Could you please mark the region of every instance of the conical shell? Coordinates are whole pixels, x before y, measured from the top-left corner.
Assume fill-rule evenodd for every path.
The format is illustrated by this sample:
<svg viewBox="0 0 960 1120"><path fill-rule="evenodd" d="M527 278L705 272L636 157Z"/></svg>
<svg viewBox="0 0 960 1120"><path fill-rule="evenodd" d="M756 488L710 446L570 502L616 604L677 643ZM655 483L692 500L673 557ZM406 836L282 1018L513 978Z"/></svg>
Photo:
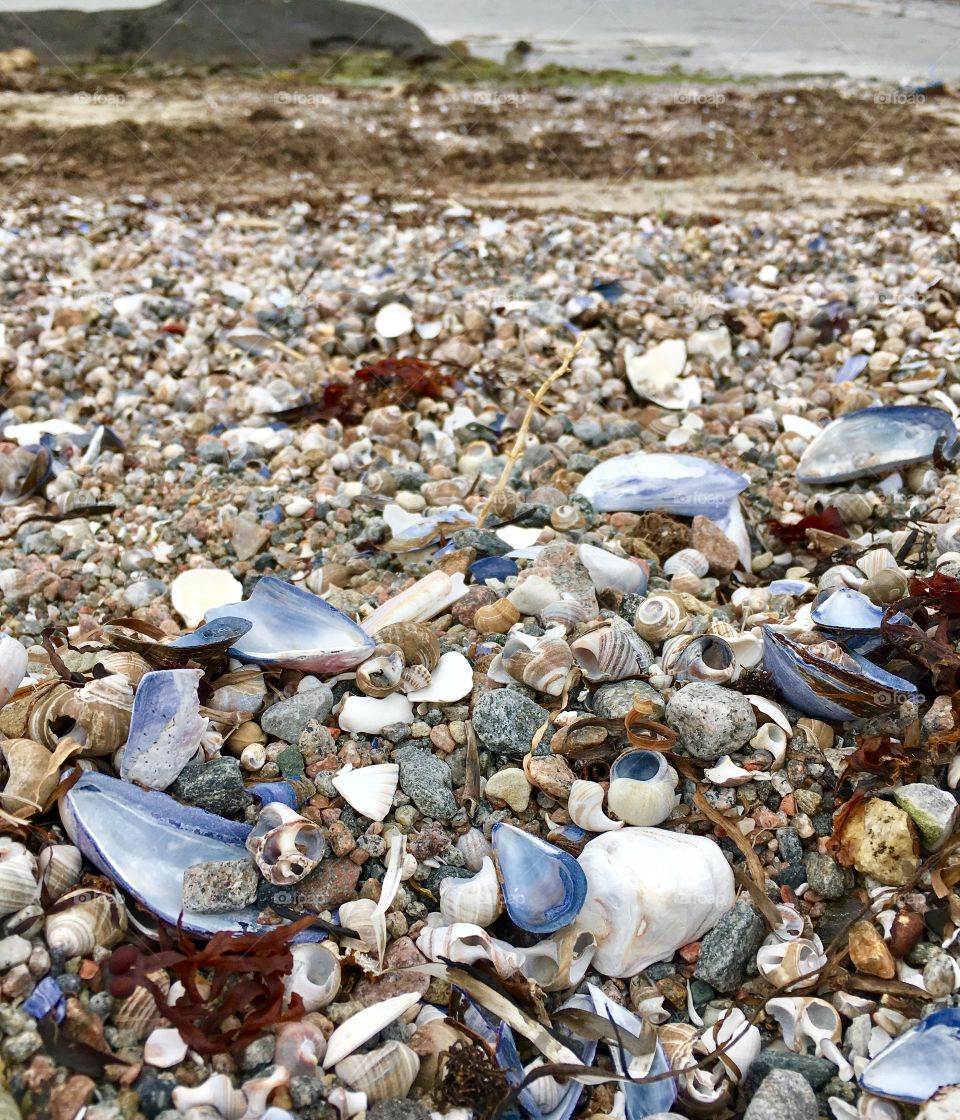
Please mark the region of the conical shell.
<svg viewBox="0 0 960 1120"><path fill-rule="evenodd" d="M470 828L458 838L456 846L464 857L465 865L471 871L478 872L482 868L485 858L493 854L493 847L481 831L476 828Z"/></svg>
<svg viewBox="0 0 960 1120"><path fill-rule="evenodd" d="M224 1074L214 1074L201 1085L194 1088L179 1086L173 1090L173 1103L178 1112L185 1113L188 1109L202 1105L211 1105L226 1120L241 1120L247 1110L247 1101L243 1092L235 1088L229 1078Z"/></svg>
<svg viewBox="0 0 960 1120"><path fill-rule="evenodd" d="M132 1030L139 1039L143 1039L153 1030L166 1022L159 1010L151 992L147 988L137 987L131 995L115 1004L110 1017L118 1029ZM166 973L161 970L148 974L148 978L165 994L169 991L170 983Z"/></svg>
<svg viewBox="0 0 960 1120"><path fill-rule="evenodd" d="M515 606L507 599L500 599L495 602L479 608L473 616L473 626L482 635L507 633L513 625L520 621L521 615Z"/></svg>
<svg viewBox="0 0 960 1120"><path fill-rule="evenodd" d="M484 927L492 924L503 910L496 868L490 856L483 858L481 869L470 879L447 877L442 880L440 886L440 913L448 923L468 923Z"/></svg>
<svg viewBox="0 0 960 1120"><path fill-rule="evenodd" d="M65 895L56 905L56 909L49 913L45 925L45 937L50 950L67 958L90 955L96 947L111 948L119 942L127 928L127 914L125 908L115 895L100 891L78 890Z"/></svg>
<svg viewBox="0 0 960 1120"><path fill-rule="evenodd" d="M387 625L377 632L378 642L395 646L402 650L406 667L421 665L432 671L440 659L440 645L431 628L419 622L406 621Z"/></svg>
<svg viewBox="0 0 960 1120"><path fill-rule="evenodd" d="M420 1069L420 1060L411 1048L398 1041L390 1041L378 1049L367 1053L348 1056L336 1064L335 1071L337 1076L354 1090L366 1093L369 1101L374 1102L406 1097Z"/></svg>
<svg viewBox="0 0 960 1120"><path fill-rule="evenodd" d="M30 739L9 739L0 744L0 750L8 768L8 777L0 797L0 804L5 810L18 816L29 816L39 811L56 789L59 779L56 767L51 767L52 755L42 744Z"/></svg>
<svg viewBox="0 0 960 1120"><path fill-rule="evenodd" d="M573 656L567 643L558 638L540 638L531 648L520 649L505 661L506 670L513 678L546 695L561 696L569 672L573 665Z"/></svg>
<svg viewBox="0 0 960 1120"><path fill-rule="evenodd" d="M126 742L129 733L134 697L134 692L129 680L119 673L110 676L93 680L72 694L61 706L61 713L77 721L71 732L73 738L84 745L82 756L97 757L112 753Z"/></svg>
<svg viewBox="0 0 960 1120"><path fill-rule="evenodd" d="M0 839L0 902L0 917L15 913L32 903L39 897L40 890L34 857L19 843L5 837Z"/></svg>
<svg viewBox="0 0 960 1120"><path fill-rule="evenodd" d="M688 612L683 604L675 596L668 594L656 594L647 597L639 605L635 615L634 628L640 636L654 643L662 642L682 632L688 623Z"/></svg>
<svg viewBox="0 0 960 1120"><path fill-rule="evenodd" d="M665 575L675 576L682 572L691 573L698 577L707 576L709 569L709 561L698 549L688 548L676 552L665 560L662 567Z"/></svg>
<svg viewBox="0 0 960 1120"><path fill-rule="evenodd" d="M41 881L48 895L54 900L59 899L79 881L83 862L82 852L74 846L67 844L57 844L44 849L39 855L37 863Z"/></svg>
<svg viewBox="0 0 960 1120"><path fill-rule="evenodd" d="M150 664L138 653L125 651L107 652L98 658L98 662L109 674L122 676L135 688L146 674L151 670Z"/></svg>
<svg viewBox="0 0 960 1120"><path fill-rule="evenodd" d="M572 784L567 805L567 810L574 824L590 832L598 833L614 830L623 827L623 821L615 821L606 816L603 809L605 792L602 786L595 782L578 779Z"/></svg>
<svg viewBox="0 0 960 1120"><path fill-rule="evenodd" d="M357 812L371 820L382 821L390 811L399 780L399 765L391 763L384 763L355 769L349 764L332 779L332 783L338 792Z"/></svg>
<svg viewBox="0 0 960 1120"><path fill-rule="evenodd" d="M569 645L572 654L585 678L592 683L622 680L637 676L653 663L653 653L649 646L622 618L616 616L597 623Z"/></svg>

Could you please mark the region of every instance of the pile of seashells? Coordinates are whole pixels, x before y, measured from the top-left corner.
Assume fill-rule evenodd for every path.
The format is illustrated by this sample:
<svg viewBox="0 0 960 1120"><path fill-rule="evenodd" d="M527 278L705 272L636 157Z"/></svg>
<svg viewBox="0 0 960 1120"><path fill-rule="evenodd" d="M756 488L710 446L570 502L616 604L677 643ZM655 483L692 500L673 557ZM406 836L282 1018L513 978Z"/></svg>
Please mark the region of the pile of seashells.
<svg viewBox="0 0 960 1120"><path fill-rule="evenodd" d="M769 504L751 490L749 447L697 443L702 377L725 370L733 341L716 322L680 344L672 338L626 359L625 380L658 410L614 438L572 426L562 407L527 430L525 401L505 415L485 391L371 408L357 424L313 420L286 441L287 423L227 427L218 439L238 470L259 470L261 452L287 485L308 488L298 537L269 551L270 528L236 514L230 556L181 564L157 603L74 617L44 632L21 629L12 610L0 639L0 990L10 1116L98 1069L86 1090L87 1120L137 1116L207 1120L351 1120L401 1097L436 1115L525 1115L535 1120L741 1113L771 1070L802 1075L837 1120L895 1120L919 1104L926 1120L955 1115L960 1079L958 821L960 505L950 470L959 445L950 409L877 395L822 425L788 413L773 446L784 473ZM275 934L294 922L275 1008L242 1045L210 1057L177 1022L218 984L213 966L192 993L163 954L174 937L200 945ZM120 452L111 429L41 421L7 426L0 501L66 527L87 505L82 481ZM132 992L109 986L118 953L131 948L155 966ZM374 316L386 339L411 330L409 308L388 302ZM912 493L940 494L922 518L897 499L907 478ZM6 601L17 604L29 568L0 570ZM501 445L518 431L529 439L513 459ZM42 1047L70 1073L44 1074ZM247 1011L239 999L227 1020L240 1031Z"/></svg>

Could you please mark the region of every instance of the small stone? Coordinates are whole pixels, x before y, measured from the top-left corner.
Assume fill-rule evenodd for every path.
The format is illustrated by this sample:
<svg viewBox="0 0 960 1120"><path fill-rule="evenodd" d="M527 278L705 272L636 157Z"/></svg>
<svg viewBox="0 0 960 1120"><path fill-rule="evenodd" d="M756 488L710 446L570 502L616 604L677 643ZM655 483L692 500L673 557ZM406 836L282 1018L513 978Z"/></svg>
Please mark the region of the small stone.
<svg viewBox="0 0 960 1120"><path fill-rule="evenodd" d="M954 795L947 791L926 783L912 783L895 789L894 798L898 806L909 814L919 831L923 847L928 851L936 851L944 844L954 830L960 808Z"/></svg>
<svg viewBox="0 0 960 1120"><path fill-rule="evenodd" d="M837 899L843 897L848 885L848 874L831 857L812 850L805 856L805 863L807 878L811 888L824 898Z"/></svg>
<svg viewBox="0 0 960 1120"><path fill-rule="evenodd" d="M536 616L546 607L559 600L560 595L556 587L548 580L536 574L531 574L519 582L516 587L507 597L508 601L515 607L521 616Z"/></svg>
<svg viewBox="0 0 960 1120"><path fill-rule="evenodd" d="M11 935L0 940L0 972L5 972L16 965L24 963L29 959L32 949L31 941L17 935Z"/></svg>
<svg viewBox="0 0 960 1120"><path fill-rule="evenodd" d="M665 722L678 733L678 744L694 757L711 762L724 754L729 754L741 749L757 732L756 720L750 703L743 694L713 684L696 682L685 686L675 693L666 706Z"/></svg>
<svg viewBox="0 0 960 1120"><path fill-rule="evenodd" d="M871 922L863 920L854 923L849 932L848 948L851 962L859 973L892 980L896 973L895 961L881 935Z"/></svg>
<svg viewBox="0 0 960 1120"><path fill-rule="evenodd" d="M142 609L155 600L165 595L167 590L165 585L162 581L154 579L138 580L128 585L123 592L123 598L132 609Z"/></svg>
<svg viewBox="0 0 960 1120"><path fill-rule="evenodd" d="M879 798L874 798L867 802L862 813L852 814L843 832L842 842L845 849L855 853L854 866L862 873L868 875L885 885L904 886L912 880L920 864L917 852L918 847L914 825L908 814L894 805Z"/></svg>
<svg viewBox="0 0 960 1120"><path fill-rule="evenodd" d="M531 783L549 797L559 801L566 801L576 776L565 759L554 755L534 755L524 758L524 770Z"/></svg>
<svg viewBox="0 0 960 1120"><path fill-rule="evenodd" d="M458 809L453 796L450 769L445 763L429 752L410 744L399 749L393 757L399 766L399 786L411 799L424 816L436 820L447 821L457 813Z"/></svg>
<svg viewBox="0 0 960 1120"><path fill-rule="evenodd" d="M550 718L545 710L513 689L505 688L484 693L477 702L472 713L473 726L481 747L512 759L521 760L529 751L535 734Z"/></svg>
<svg viewBox="0 0 960 1120"><path fill-rule="evenodd" d="M764 939L766 928L760 914L747 902L739 901L721 917L718 923L704 938L701 944L700 953L694 973L695 977L709 984L718 991L725 993L735 991L743 980L748 966L754 959Z"/></svg>
<svg viewBox="0 0 960 1120"><path fill-rule="evenodd" d="M662 720L666 708L666 704L659 692L646 682L636 680L611 682L601 685L594 693L592 699L592 709L599 717L616 719L623 718L633 709L634 698L638 696L651 705L650 719L657 721Z"/></svg>
<svg viewBox="0 0 960 1120"><path fill-rule="evenodd" d="M408 1099L393 1099L375 1103L367 1112L367 1120L427 1120L429 1114L422 1104L416 1101Z"/></svg>
<svg viewBox="0 0 960 1120"><path fill-rule="evenodd" d="M259 553L270 537L270 530L259 522L256 518L248 514L239 514L234 520L230 543L237 558L243 561L251 559Z"/></svg>
<svg viewBox="0 0 960 1120"><path fill-rule="evenodd" d="M51 1090L50 1101L50 1120L75 1120L92 1097L97 1084L89 1077L77 1074L69 1077L62 1085L57 1085Z"/></svg>
<svg viewBox="0 0 960 1120"><path fill-rule="evenodd" d="M958 986L958 975L957 966L951 957L944 951L931 958L925 965L923 969L923 976L924 986L929 994L935 999L942 998L954 992Z"/></svg>
<svg viewBox="0 0 960 1120"><path fill-rule="evenodd" d="M761 1051L751 1066L747 1074L746 1085L748 1092L754 1092L772 1070L787 1070L799 1074L815 1090L821 1090L835 1075L838 1069L828 1060L810 1055L794 1053L790 1051L773 1048L769 1048Z"/></svg>
<svg viewBox="0 0 960 1120"><path fill-rule="evenodd" d="M273 1060L275 1048L275 1039L271 1034L266 1034L247 1045L240 1055L239 1062L241 1068L245 1070L254 1070L260 1067L270 1064Z"/></svg>
<svg viewBox="0 0 960 1120"><path fill-rule="evenodd" d="M269 893L272 897L278 894L295 895L295 900L287 904L292 906L298 903L309 909L320 911L335 908L354 897L362 867L348 858L328 857L323 860L318 869L292 887L280 887Z"/></svg>
<svg viewBox="0 0 960 1120"><path fill-rule="evenodd" d="M228 756L221 756L206 762L192 762L185 767L168 791L177 799L225 817L241 816L254 799L245 791L238 759Z"/></svg>
<svg viewBox="0 0 960 1120"><path fill-rule="evenodd" d="M505 803L516 813L523 813L530 802L531 786L525 774L521 769L508 767L495 773L487 780L484 791L484 797L493 804L497 801Z"/></svg>
<svg viewBox="0 0 960 1120"><path fill-rule="evenodd" d="M691 546L701 552L708 560L710 574L719 577L727 575L734 571L739 563L739 553L736 545L713 521L702 515L698 515L693 518L692 525Z"/></svg>
<svg viewBox="0 0 960 1120"><path fill-rule="evenodd" d="M183 907L185 911L197 913L225 913L242 909L254 902L257 894L259 877L251 861L242 859L201 863L187 868L183 877Z"/></svg>
<svg viewBox="0 0 960 1120"><path fill-rule="evenodd" d="M897 913L891 926L889 942L890 949L895 957L902 958L912 951L925 935L926 928L923 919L920 914L910 910L902 910Z"/></svg>
<svg viewBox="0 0 960 1120"><path fill-rule="evenodd" d="M776 833L780 858L787 863L793 865L799 865L803 859L803 848L796 829L789 827L776 829Z"/></svg>
<svg viewBox="0 0 960 1120"><path fill-rule="evenodd" d="M785 1069L774 1069L764 1079L750 1101L744 1114L744 1120L817 1120L819 1111L816 1097L812 1088L800 1073Z"/></svg>
<svg viewBox="0 0 960 1120"><path fill-rule="evenodd" d="M326 684L294 695L273 705L264 712L260 718L260 724L264 732L289 744L295 744L311 720L316 720L322 723L330 714L334 701L332 690Z"/></svg>

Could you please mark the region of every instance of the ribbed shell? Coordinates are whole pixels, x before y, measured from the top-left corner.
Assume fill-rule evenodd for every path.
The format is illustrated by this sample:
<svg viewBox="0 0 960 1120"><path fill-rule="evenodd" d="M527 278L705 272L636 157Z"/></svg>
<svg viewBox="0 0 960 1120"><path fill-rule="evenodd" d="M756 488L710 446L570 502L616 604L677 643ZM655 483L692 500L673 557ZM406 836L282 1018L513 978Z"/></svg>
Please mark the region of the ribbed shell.
<svg viewBox="0 0 960 1120"><path fill-rule="evenodd" d="M420 1060L413 1050L401 1042L393 1040L376 1050L361 1054L354 1054L337 1063L335 1069L337 1076L355 1090L366 1093L369 1101L373 1102L406 1097L420 1069Z"/></svg>

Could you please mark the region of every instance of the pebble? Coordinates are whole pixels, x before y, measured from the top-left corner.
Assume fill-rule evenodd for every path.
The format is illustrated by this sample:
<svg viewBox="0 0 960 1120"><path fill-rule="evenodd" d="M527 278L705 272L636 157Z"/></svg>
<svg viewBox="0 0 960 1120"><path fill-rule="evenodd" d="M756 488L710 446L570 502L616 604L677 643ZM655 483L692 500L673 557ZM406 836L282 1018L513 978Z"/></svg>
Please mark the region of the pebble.
<svg viewBox="0 0 960 1120"><path fill-rule="evenodd" d="M515 768L505 768L490 777L485 784L484 796L493 803L497 801L505 803L516 813L523 813L530 802L531 786L523 770Z"/></svg>
<svg viewBox="0 0 960 1120"><path fill-rule="evenodd" d="M317 687L298 693L271 706L262 713L259 721L262 728L268 735L281 739L295 745L311 720L324 721L329 717L334 703L333 691L326 685L322 684Z"/></svg>
<svg viewBox="0 0 960 1120"><path fill-rule="evenodd" d="M815 851L811 851L806 854L804 862L808 881L813 889L821 896L828 899L837 899L842 898L848 888L848 873L831 857Z"/></svg>
<svg viewBox="0 0 960 1120"><path fill-rule="evenodd" d="M453 795L450 769L446 764L428 751L409 744L395 752L394 759L399 766L399 785L426 818L442 821L447 821L457 814L458 808Z"/></svg>
<svg viewBox="0 0 960 1120"><path fill-rule="evenodd" d="M848 946L851 963L859 973L879 977L883 979L892 979L896 974L896 965L894 959L883 938L872 923L868 921L858 921L850 928Z"/></svg>
<svg viewBox="0 0 960 1120"><path fill-rule="evenodd" d="M718 991L726 993L735 991L743 981L748 967L754 960L767 932L765 924L759 913L747 902L739 901L721 917L718 923L702 940L694 974L697 978L709 984Z"/></svg>
<svg viewBox="0 0 960 1120"><path fill-rule="evenodd" d="M513 690L505 688L486 693L477 700L472 713L473 726L480 744L488 750L511 759L521 760L530 749L534 736L548 720L548 714L545 709Z"/></svg>
<svg viewBox="0 0 960 1120"><path fill-rule="evenodd" d="M665 722L678 733L678 745L695 758L713 762L723 754L729 754L744 747L757 732L757 724L750 702L741 694L714 684L696 682L687 685L677 691L667 703L665 714Z"/></svg>
<svg viewBox="0 0 960 1120"><path fill-rule="evenodd" d="M249 860L232 860L228 861L194 864L185 871L183 879L183 904L185 910L200 913L224 913L242 909L253 902L257 894L259 879L256 869Z"/></svg>
<svg viewBox="0 0 960 1120"><path fill-rule="evenodd" d="M744 1114L744 1120L817 1120L819 1111L816 1097L812 1088L800 1073L783 1068L770 1071L752 1097Z"/></svg>
<svg viewBox="0 0 960 1120"><path fill-rule="evenodd" d="M919 831L923 847L928 851L935 851L942 847L955 828L960 810L955 796L950 792L925 783L912 783L901 786L894 790L894 798L898 806L908 813Z"/></svg>
<svg viewBox="0 0 960 1120"><path fill-rule="evenodd" d="M605 718L623 718L633 709L635 697L639 696L641 700L650 704L650 718L656 721L662 720L666 709L666 704L660 693L646 682L636 680L605 683L596 689L592 698L592 708L596 714Z"/></svg>
<svg viewBox="0 0 960 1120"><path fill-rule="evenodd" d="M240 816L253 801L252 796L246 792L238 759L222 755L206 763L192 762L187 765L168 791L180 800L226 817Z"/></svg>
<svg viewBox="0 0 960 1120"><path fill-rule="evenodd" d="M814 1090L819 1091L836 1075L837 1067L827 1060L810 1054L798 1054L787 1050L770 1047L762 1050L749 1069L746 1079L747 1091L753 1093L772 1071L777 1070L789 1071L800 1075Z"/></svg>

